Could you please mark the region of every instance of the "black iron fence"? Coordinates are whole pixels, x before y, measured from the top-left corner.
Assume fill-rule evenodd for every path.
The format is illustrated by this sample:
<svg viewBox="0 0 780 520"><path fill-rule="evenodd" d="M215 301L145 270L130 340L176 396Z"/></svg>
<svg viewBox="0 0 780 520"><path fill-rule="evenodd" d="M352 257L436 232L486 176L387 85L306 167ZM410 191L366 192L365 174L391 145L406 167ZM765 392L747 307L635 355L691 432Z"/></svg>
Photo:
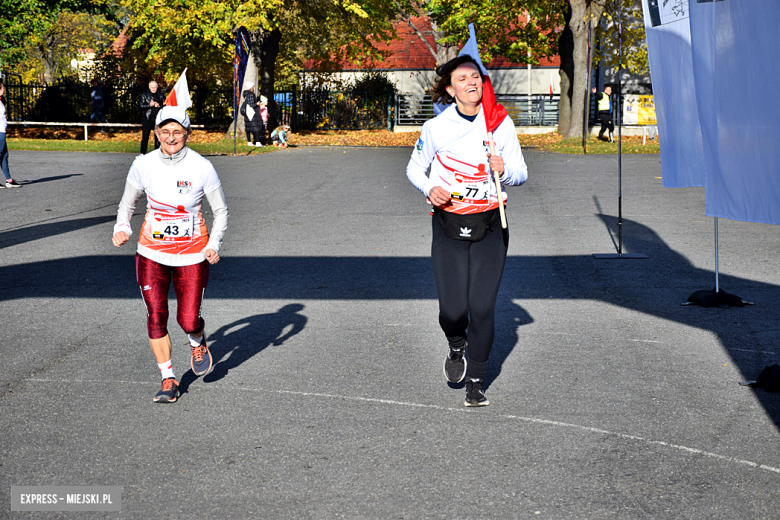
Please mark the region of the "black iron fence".
<svg viewBox="0 0 780 520"><path fill-rule="evenodd" d="M558 107L559 95L535 95L529 96L525 94L496 94L496 100L505 107L516 126L558 126ZM408 94L400 94L396 96L395 124L399 126L410 125L421 125L434 115L432 100L430 95Z"/></svg>
<svg viewBox="0 0 780 520"><path fill-rule="evenodd" d="M275 92L278 123L290 125L294 131L324 129L390 129L394 126L419 125L434 116L430 96L387 92L343 92L319 90L290 90ZM91 113L90 86L76 83L66 83L50 86L22 84L16 76L6 75L6 105L9 121L70 122L89 122ZM558 122L558 95L497 94L497 101L504 105L516 126L556 126ZM232 89L212 88L196 84L191 86L192 105L190 116L194 124L227 129L232 122L233 110ZM144 87L116 88L106 84L104 91L106 100L104 114L110 123L140 123L139 99ZM595 120L594 102L591 98L590 119Z"/></svg>
<svg viewBox="0 0 780 520"><path fill-rule="evenodd" d="M69 122L89 122L91 114L91 87L83 84L75 83L65 83L48 86L21 83L15 76L7 75L5 79L8 121ZM190 89L193 106L189 111L193 124L226 127L232 122L232 89L214 89L194 84ZM104 107L103 114L110 123L139 123L141 115L139 104L140 96L146 87L118 88L107 84L102 87L104 96Z"/></svg>

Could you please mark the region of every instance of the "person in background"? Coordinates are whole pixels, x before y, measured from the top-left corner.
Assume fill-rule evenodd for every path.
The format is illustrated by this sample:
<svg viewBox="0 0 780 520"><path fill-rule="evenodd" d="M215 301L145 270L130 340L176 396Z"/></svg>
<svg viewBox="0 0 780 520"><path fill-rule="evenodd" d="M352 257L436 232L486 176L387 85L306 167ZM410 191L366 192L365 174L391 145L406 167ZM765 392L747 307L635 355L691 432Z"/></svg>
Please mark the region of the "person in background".
<svg viewBox="0 0 780 520"><path fill-rule="evenodd" d="M7 113L5 105L5 85L0 81L0 165L5 179L4 183L0 184L0 188L18 188L22 186L11 178L8 163L8 151L6 139L7 127Z"/></svg>
<svg viewBox="0 0 780 520"><path fill-rule="evenodd" d="M262 146L261 135L263 128L261 117L258 113L259 108L254 91L254 83L248 82L244 84L245 89L242 94L244 99L240 108L240 113L244 118L244 123L247 142L247 146Z"/></svg>
<svg viewBox="0 0 780 520"><path fill-rule="evenodd" d="M291 131L290 125L280 125L271 132L270 136L273 142L274 146L286 148L287 146L287 139L288 135Z"/></svg>
<svg viewBox="0 0 780 520"><path fill-rule="evenodd" d="M596 98L598 115L601 122L601 128L598 137L600 140L604 139L603 135L608 129L609 142L614 142L613 137L614 127L613 120L612 99L611 101L612 90L610 86L606 86L603 92L597 94ZM597 89L595 87L591 90L595 94L597 93Z"/></svg>
<svg viewBox="0 0 780 520"><path fill-rule="evenodd" d="M260 133L261 137L261 143L264 147L265 143L265 136L268 125L269 114L268 109L268 101L266 97L261 95L258 103L260 115L262 126Z"/></svg>
<svg viewBox="0 0 780 520"><path fill-rule="evenodd" d="M160 148L160 142L154 132L155 120L158 112L163 105L164 101L164 96L159 87L157 81L151 81L148 86L147 90L141 94L139 103L141 111L142 127L142 136L140 154L146 154L147 152L149 134L151 133L154 137L154 149Z"/></svg>
<svg viewBox="0 0 780 520"><path fill-rule="evenodd" d="M95 78L94 77L91 81L92 88L90 94L92 112L90 118L92 122L97 122L106 123L107 121L103 114L103 111L105 107L105 100L103 86L102 82Z"/></svg>

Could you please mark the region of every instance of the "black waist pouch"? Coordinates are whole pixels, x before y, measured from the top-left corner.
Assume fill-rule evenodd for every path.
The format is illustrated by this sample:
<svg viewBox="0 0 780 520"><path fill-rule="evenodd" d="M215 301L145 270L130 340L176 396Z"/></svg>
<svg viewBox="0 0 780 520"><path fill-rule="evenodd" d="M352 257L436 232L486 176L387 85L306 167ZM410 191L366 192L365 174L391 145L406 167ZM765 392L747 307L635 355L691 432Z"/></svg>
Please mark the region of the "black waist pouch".
<svg viewBox="0 0 780 520"><path fill-rule="evenodd" d="M477 242L484 239L489 229L499 216L499 208L485 212L469 214L456 214L445 211L438 208L434 208L434 216L442 226L447 237L451 239Z"/></svg>

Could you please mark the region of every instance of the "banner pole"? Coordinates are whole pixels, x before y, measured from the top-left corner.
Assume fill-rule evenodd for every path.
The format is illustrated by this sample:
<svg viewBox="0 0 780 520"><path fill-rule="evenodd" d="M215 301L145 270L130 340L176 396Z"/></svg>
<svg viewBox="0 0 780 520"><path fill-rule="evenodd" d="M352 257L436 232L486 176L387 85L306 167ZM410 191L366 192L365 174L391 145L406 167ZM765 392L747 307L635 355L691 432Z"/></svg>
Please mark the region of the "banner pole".
<svg viewBox="0 0 780 520"><path fill-rule="evenodd" d="M622 212L622 112L621 108L622 92L622 0L618 0L618 55L619 59L618 68L618 87L617 100L618 132L618 220L618 250L617 254L592 254L596 259L648 259L647 255L643 253L623 253L622 230L623 221Z"/></svg>
<svg viewBox="0 0 780 520"><path fill-rule="evenodd" d="M233 93L234 101L233 105L234 127L234 155L236 155L237 123L237 106L236 92L237 84L238 66L234 61L234 74Z"/></svg>
<svg viewBox="0 0 780 520"><path fill-rule="evenodd" d="M583 119L583 140L582 138L583 151L586 155L588 153L587 146L588 126L590 111L590 103L591 89L590 85L591 81L591 33L592 15L589 8L587 17L588 23L587 59L587 63L586 82L587 86L585 96L585 101Z"/></svg>
<svg viewBox="0 0 780 520"><path fill-rule="evenodd" d="M719 261L718 238L718 217L714 217L714 230L715 252L715 289L716 295L719 291Z"/></svg>
<svg viewBox="0 0 780 520"><path fill-rule="evenodd" d="M622 105L622 26L622 1L619 1L618 6L619 10L618 17L618 47L619 45L618 82L617 110L618 122L618 177L619 181L618 192L618 204L619 208L618 225L619 245L618 252L621 256L623 252L622 241L622 226L623 222L622 213Z"/></svg>

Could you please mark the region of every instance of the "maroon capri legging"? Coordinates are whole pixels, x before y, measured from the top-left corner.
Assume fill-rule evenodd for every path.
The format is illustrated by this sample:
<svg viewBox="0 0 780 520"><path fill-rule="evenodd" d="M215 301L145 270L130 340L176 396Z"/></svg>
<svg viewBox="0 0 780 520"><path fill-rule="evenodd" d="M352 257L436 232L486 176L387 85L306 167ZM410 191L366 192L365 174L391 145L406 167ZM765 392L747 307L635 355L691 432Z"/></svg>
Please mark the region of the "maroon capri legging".
<svg viewBox="0 0 780 520"><path fill-rule="evenodd" d="M209 264L206 260L197 264L186 266L166 266L136 253L136 276L147 310L147 326L149 339L160 339L168 334L167 323L169 315L168 306L168 291L172 280L177 300L177 322L187 334L200 333L206 324L201 316L201 309L204 292L209 280Z"/></svg>

